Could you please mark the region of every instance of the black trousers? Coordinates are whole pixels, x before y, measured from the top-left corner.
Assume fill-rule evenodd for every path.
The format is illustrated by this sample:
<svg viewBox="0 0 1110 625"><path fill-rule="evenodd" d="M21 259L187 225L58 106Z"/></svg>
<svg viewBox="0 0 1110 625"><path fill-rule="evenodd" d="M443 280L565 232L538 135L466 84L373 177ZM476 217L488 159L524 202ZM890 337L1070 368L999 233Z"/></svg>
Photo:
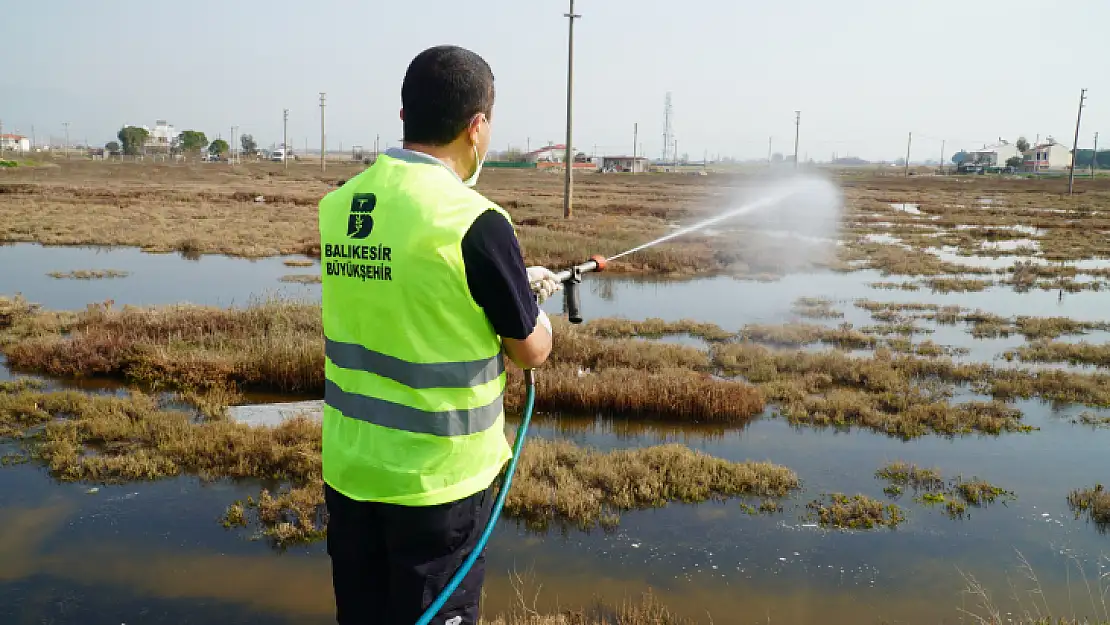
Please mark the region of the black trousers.
<svg viewBox="0 0 1110 625"><path fill-rule="evenodd" d="M413 507L353 500L325 485L325 497L329 515L326 548L331 559L338 625L414 625L423 612L434 600L473 549L489 518L494 498L494 487L458 501L435 506ZM433 620L431 625L478 625L480 598L485 571L483 554Z"/></svg>

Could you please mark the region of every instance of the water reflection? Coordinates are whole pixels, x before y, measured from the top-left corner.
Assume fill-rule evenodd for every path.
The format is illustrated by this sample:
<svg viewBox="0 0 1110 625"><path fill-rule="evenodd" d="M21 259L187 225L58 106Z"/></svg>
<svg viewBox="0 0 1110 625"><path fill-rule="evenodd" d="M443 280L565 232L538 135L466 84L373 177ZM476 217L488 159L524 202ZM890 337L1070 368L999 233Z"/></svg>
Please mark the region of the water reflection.
<svg viewBox="0 0 1110 625"><path fill-rule="evenodd" d="M512 607L517 598L507 572L532 569L541 588L538 608L578 606L597 596L617 602L651 588L682 615L718 623L766 623L956 622L964 582L958 571L970 572L1004 598L1018 548L1034 564L1052 607L1067 606L1067 554L1076 554L1087 566L1105 547L1105 537L1071 515L1064 500L1069 489L1092 485L1104 475L1110 432L1071 424L1083 408L1024 401L1015 404L1040 431L1030 435L927 437L906 443L867 431L844 432L793 426L767 413L739 428L708 424L678 425L540 414L532 432L610 450L677 441L728 460L768 460L797 470L804 487L776 517L750 517L733 501L623 513L618 531L535 535L506 522L492 542L487 605L492 612ZM224 531L214 522L229 501L257 492L258 483L200 483L191 478L104 488L88 496L83 485L57 485L34 465L0 471L0 622L102 623L215 621L324 623L332 621L327 563L320 544L277 555L245 533ZM1110 293L1083 292L1057 301L1057 294L993 289L980 293L930 294L870 289L866 284L884 279L876 272L795 274L771 283L718 278L681 282L589 276L581 292L585 317L699 319L736 331L745 324L789 322L793 301L802 296L832 297L854 325L872 325L870 314L851 305L857 297L896 302L933 301L1003 315L1064 316L1099 322L1110 308ZM292 272L277 259L259 261L206 257L194 263L175 256L150 256L134 250L95 250L18 245L0 248L0 293L20 292L50 308L76 308L110 298L119 304L162 304L183 301L229 306L277 291L287 296L318 298L318 286L281 285L276 278ZM826 533L804 520L806 502L830 491L884 496L873 471L893 459L940 467L947 476L979 476L1018 493L1015 502L972 511L971 519L957 522L903 497L909 521L895 532ZM1024 339L970 340L964 327L920 323L936 330L929 338L939 343L972 346L974 359L987 360ZM84 268L131 270L131 277L110 281L54 281L42 274ZM119 387L86 380L81 388L109 392ZM546 306L558 313L561 297Z"/></svg>

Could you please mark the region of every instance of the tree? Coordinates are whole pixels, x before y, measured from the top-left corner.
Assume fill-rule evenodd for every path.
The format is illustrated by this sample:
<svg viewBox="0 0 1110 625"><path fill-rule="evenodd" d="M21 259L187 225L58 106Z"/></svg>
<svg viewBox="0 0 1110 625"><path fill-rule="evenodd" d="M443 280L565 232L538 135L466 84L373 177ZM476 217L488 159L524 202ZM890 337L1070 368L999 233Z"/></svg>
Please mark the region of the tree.
<svg viewBox="0 0 1110 625"><path fill-rule="evenodd" d="M230 146L227 141L220 139L216 139L207 147L210 154L221 156L227 154L230 150Z"/></svg>
<svg viewBox="0 0 1110 625"><path fill-rule="evenodd" d="M969 157L968 152L961 150L952 156L951 161L955 164L959 165L966 161Z"/></svg>
<svg viewBox="0 0 1110 625"><path fill-rule="evenodd" d="M516 148L511 148L501 153L500 158L502 161L509 162L524 162L525 160L523 152Z"/></svg>
<svg viewBox="0 0 1110 625"><path fill-rule="evenodd" d="M140 154L145 143L149 136L149 132L145 129L140 127L128 126L120 130L117 136L122 147L123 153L127 155L136 155Z"/></svg>
<svg viewBox="0 0 1110 625"><path fill-rule="evenodd" d="M1020 152L1024 153L1030 149L1030 145L1026 138L1023 136L1019 137L1016 143L1016 147Z"/></svg>
<svg viewBox="0 0 1110 625"><path fill-rule="evenodd" d="M183 151L187 153L198 153L210 144L204 132L190 130L186 130L181 133L180 138L180 146Z"/></svg>
<svg viewBox="0 0 1110 625"><path fill-rule="evenodd" d="M1006 166L1017 169L1022 167L1024 161L1023 157L1019 156L1014 156L1009 158L1006 162Z"/></svg>
<svg viewBox="0 0 1110 625"><path fill-rule="evenodd" d="M116 141L111 141L105 144L105 149L108 153L113 154L119 154L121 145Z"/></svg>
<svg viewBox="0 0 1110 625"><path fill-rule="evenodd" d="M257 149L257 144L252 135L250 134L243 134L241 137L241 145L243 153L247 155L253 155Z"/></svg>

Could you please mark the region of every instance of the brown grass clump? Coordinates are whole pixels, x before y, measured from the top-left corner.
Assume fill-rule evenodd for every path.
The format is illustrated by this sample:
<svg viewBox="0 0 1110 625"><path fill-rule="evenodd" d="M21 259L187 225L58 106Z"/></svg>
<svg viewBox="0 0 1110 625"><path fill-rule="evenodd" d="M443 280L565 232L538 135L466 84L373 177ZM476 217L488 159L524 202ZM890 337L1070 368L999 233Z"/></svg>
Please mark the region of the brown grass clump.
<svg viewBox="0 0 1110 625"><path fill-rule="evenodd" d="M899 506L884 503L861 494L850 496L839 493L834 493L809 503L806 507L811 511L809 517L824 527L834 527L844 529L871 529L884 526L892 529L906 520Z"/></svg>
<svg viewBox="0 0 1110 625"><path fill-rule="evenodd" d="M1101 533L1110 531L1110 493L1099 483L1094 488L1078 489L1074 490L1069 494L1067 499L1069 506L1078 519L1082 513L1086 513L1091 521L1095 523Z"/></svg>
<svg viewBox="0 0 1110 625"><path fill-rule="evenodd" d="M801 297L794 302L793 309L794 314L800 317L809 318L822 319L841 318L844 314L833 307L834 302L830 299L826 298Z"/></svg>
<svg viewBox="0 0 1110 625"><path fill-rule="evenodd" d="M559 411L664 420L679 419L692 422L744 423L764 410L763 394L756 388L743 382L717 379L707 374L681 369L665 369L649 372L628 368L609 368L593 373L580 373L577 367L562 365L549 365L539 372L536 405L537 410ZM507 408L514 409L521 407L523 399L522 381L516 369L510 369L510 390L506 399Z"/></svg>
<svg viewBox="0 0 1110 625"><path fill-rule="evenodd" d="M667 322L657 318L651 318L641 321L635 321L619 318L601 318L589 321L583 328L584 331L602 338L631 338L635 337L656 338L673 335L687 335L713 342L730 340L734 335L717 325L685 319L674 322Z"/></svg>
<svg viewBox="0 0 1110 625"><path fill-rule="evenodd" d="M993 285L992 281L974 279L954 278L931 278L924 281L924 284L935 293L964 292L976 292L985 290Z"/></svg>
<svg viewBox="0 0 1110 625"><path fill-rule="evenodd" d="M1110 322L1090 322L1078 321L1063 317L1033 317L1021 316L1016 318L1015 322L1018 332L1030 340L1039 339L1053 339L1065 335L1078 335L1097 330L1110 330Z"/></svg>
<svg viewBox="0 0 1110 625"><path fill-rule="evenodd" d="M795 423L838 427L861 426L903 438L911 438L931 432L953 435L976 431L992 433L1030 430L1021 421L1021 411L1000 402L972 402L951 405L946 401L953 391L942 383L967 384L990 376L990 366L957 364L947 359L891 355L889 351L880 350L872 357L855 357L836 352L814 353L770 350L761 346L740 343L714 346L714 361L726 371L737 374L757 385L786 418Z"/></svg>
<svg viewBox="0 0 1110 625"><path fill-rule="evenodd" d="M1110 344L1091 344L1086 342L1074 343L1043 340L1003 353L1004 357L1008 360L1018 359L1024 362L1049 362L1056 363L1065 362L1072 365L1092 365L1098 367L1110 367Z"/></svg>
<svg viewBox="0 0 1110 625"><path fill-rule="evenodd" d="M1000 497L1013 496L1011 493L982 479L976 478L965 481L958 477L952 489L968 504L978 506L994 502Z"/></svg>
<svg viewBox="0 0 1110 625"><path fill-rule="evenodd" d="M1092 412L1087 411L1082 413L1076 418L1072 420L1072 423L1090 426L1096 428L1106 428L1110 427L1110 416L1099 415Z"/></svg>
<svg viewBox="0 0 1110 625"><path fill-rule="evenodd" d="M168 385L172 388L199 389L240 385L245 387L292 392L310 392L323 389L323 362L322 327L318 305L271 301L239 309L220 309L185 305L148 309L127 307L115 310L108 304L91 306L65 323L4 348L12 368L70 377L97 375L113 376L135 381Z"/></svg>
<svg viewBox="0 0 1110 625"><path fill-rule="evenodd" d="M877 289L890 290L918 291L921 287L917 284L912 282L873 282L868 284L869 287Z"/></svg>
<svg viewBox="0 0 1110 625"><path fill-rule="evenodd" d="M32 427L44 425L42 429L30 435L36 440L35 453L59 479L110 482L153 479L187 473L197 474L207 478L230 477L237 478L250 477L279 480L300 480L319 472L319 425L306 419L293 419L273 428L256 428L224 420L196 422L189 413L163 409L153 397L135 393L128 397L89 395L74 391L43 393L25 392L0 394L0 423L28 434Z"/></svg>
<svg viewBox="0 0 1110 625"><path fill-rule="evenodd" d="M130 272L108 269L110 270L76 270L68 272L51 272L46 275L56 279L76 279L80 280L109 279L121 278L129 276Z"/></svg>
<svg viewBox="0 0 1110 625"><path fill-rule="evenodd" d="M522 519L529 527L543 529L556 520L565 521L585 529L599 525L608 526L616 524L619 511L659 507L673 501L693 503L739 496L766 497L783 497L800 486L796 473L786 468L768 463L752 462L735 463L715 458L680 445L674 445L613 451L605 453L579 447L564 441L531 440L525 455L521 457L505 509L510 516Z"/></svg>
<svg viewBox="0 0 1110 625"><path fill-rule="evenodd" d="M315 265L316 261L307 258L303 259L290 258L283 261L283 264L288 267L300 268L311 267Z"/></svg>
<svg viewBox="0 0 1110 625"><path fill-rule="evenodd" d="M881 468L876 473L876 477L898 485L910 487L916 490L937 490L943 488L944 484L940 471L934 468L922 468L912 464L900 461L895 461Z"/></svg>
<svg viewBox="0 0 1110 625"><path fill-rule="evenodd" d="M291 274L289 275L284 275L279 278L279 281L288 283L311 284L319 284L323 281L319 274Z"/></svg>
<svg viewBox="0 0 1110 625"><path fill-rule="evenodd" d="M779 325L769 325L751 324L744 327L739 334L739 338L749 341L784 346L800 346L819 342L838 346L847 349L866 349L875 347L877 339L853 328L851 324L842 324L836 328L813 324L791 323Z"/></svg>

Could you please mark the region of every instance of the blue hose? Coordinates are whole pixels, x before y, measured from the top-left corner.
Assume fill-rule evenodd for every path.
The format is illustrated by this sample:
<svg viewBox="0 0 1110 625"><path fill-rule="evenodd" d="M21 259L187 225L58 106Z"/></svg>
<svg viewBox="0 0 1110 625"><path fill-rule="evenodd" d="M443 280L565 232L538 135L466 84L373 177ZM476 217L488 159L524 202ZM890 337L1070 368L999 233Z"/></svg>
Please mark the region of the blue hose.
<svg viewBox="0 0 1110 625"><path fill-rule="evenodd" d="M507 467L502 485L498 493L487 524L473 549L432 604L427 609L415 625L428 625L470 570L484 549L498 520L510 487L534 408L535 394L534 374L532 370L525 370L526 397L522 420L513 445L512 454Z"/></svg>

